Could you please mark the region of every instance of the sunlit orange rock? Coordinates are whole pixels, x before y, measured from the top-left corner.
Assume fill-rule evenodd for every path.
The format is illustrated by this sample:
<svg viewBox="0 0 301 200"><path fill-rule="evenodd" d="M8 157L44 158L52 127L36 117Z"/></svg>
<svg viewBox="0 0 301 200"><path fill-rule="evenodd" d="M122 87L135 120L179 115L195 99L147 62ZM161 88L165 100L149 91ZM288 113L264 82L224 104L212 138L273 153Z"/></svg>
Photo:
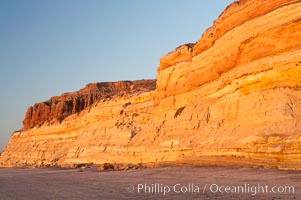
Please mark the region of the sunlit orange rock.
<svg viewBox="0 0 301 200"><path fill-rule="evenodd" d="M28 108L23 123L23 130L27 130L36 126L39 126L46 122L57 121L61 122L63 119L72 114L78 113L86 108L90 107L93 104L101 100L104 101L110 100L114 96L122 96L126 94L136 93L155 89L155 80L142 80L140 81L125 81L115 82L93 83L88 84L86 87L76 92L65 93L60 96L56 96L44 102L35 104L35 105Z"/></svg>
<svg viewBox="0 0 301 200"><path fill-rule="evenodd" d="M172 52L164 56L160 59L160 64L158 68L158 73L159 73L163 70L178 63L185 62L185 61L190 62L192 58L193 47L194 45L193 43L189 43L189 44L182 45L178 47Z"/></svg>
<svg viewBox="0 0 301 200"><path fill-rule="evenodd" d="M231 3L197 43L184 45L162 57L157 72L157 79L141 85L140 89L131 89L135 86L117 86L112 94L110 89L100 92L93 92L99 86L87 87L81 92L70 93L33 106L27 111L23 130L15 132L0 158L0 166L6 167L19 166L50 166L55 165L71 167L86 163L103 164L127 164L149 166L158 166L169 163L176 164L257 165L287 169L301 169L301 16L301 2L296 0L245 0ZM54 107L56 100L60 106ZM81 103L73 103L75 99ZM110 83L113 85L122 83Z"/></svg>

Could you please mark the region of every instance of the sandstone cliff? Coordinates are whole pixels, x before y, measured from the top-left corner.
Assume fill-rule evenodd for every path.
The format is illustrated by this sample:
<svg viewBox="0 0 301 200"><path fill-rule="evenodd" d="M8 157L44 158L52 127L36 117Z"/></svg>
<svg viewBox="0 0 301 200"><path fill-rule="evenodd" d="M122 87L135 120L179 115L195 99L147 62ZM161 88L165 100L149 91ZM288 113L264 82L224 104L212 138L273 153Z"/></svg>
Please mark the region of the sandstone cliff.
<svg viewBox="0 0 301 200"><path fill-rule="evenodd" d="M27 130L36 126L39 126L46 122L54 122L61 121L68 116L79 112L89 107L94 103L101 101L108 101L117 96L121 97L125 95L141 93L142 92L153 90L155 89L155 80L142 80L140 81L133 81L135 82L128 81L114 82L92 83L88 84L86 87L78 91L69 93L65 93L60 96L56 96L44 102L35 104L34 106L30 106L27 110L23 124L24 125L22 130Z"/></svg>
<svg viewBox="0 0 301 200"><path fill-rule="evenodd" d="M181 164L242 164L272 166L284 169L301 169L301 16L301 2L296 0L242 0L230 4L196 44L183 45L162 58L158 68L156 89L152 91L153 85L144 90L138 90L128 95L119 95L124 89L118 90L103 101L104 93L95 93L93 89L86 89L81 95L77 93L59 97L59 108L55 103L57 98L30 108L26 115L23 130L14 133L7 147L0 158L0 166L32 166L53 165L70 166L80 163L142 163L153 165L168 163Z"/></svg>

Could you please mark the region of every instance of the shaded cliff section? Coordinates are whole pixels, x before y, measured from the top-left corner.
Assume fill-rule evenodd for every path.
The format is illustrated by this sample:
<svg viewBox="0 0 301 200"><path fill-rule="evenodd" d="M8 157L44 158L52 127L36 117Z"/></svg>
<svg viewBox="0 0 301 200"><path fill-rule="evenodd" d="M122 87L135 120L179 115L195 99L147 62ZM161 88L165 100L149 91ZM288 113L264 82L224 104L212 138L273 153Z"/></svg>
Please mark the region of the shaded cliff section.
<svg viewBox="0 0 301 200"><path fill-rule="evenodd" d="M28 108L23 122L23 126L22 130L27 130L37 126L41 126L44 122L52 122L50 121L60 122L70 115L78 113L96 103L100 101L110 101L113 96L123 97L126 96L155 90L156 86L156 80L138 80L136 81L105 82L97 83L92 83L88 84L83 88L78 91L74 92L65 93L60 96L55 96L46 101L39 103L34 104Z"/></svg>

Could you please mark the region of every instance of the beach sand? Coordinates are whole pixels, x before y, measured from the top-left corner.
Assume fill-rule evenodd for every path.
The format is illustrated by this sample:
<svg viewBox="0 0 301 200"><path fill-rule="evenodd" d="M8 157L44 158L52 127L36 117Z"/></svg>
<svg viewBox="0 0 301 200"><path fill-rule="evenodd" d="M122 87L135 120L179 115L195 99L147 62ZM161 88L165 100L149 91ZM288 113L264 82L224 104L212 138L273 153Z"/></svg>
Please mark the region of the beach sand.
<svg viewBox="0 0 301 200"><path fill-rule="evenodd" d="M176 167L164 167L158 168L123 171L107 171L99 172L93 168L78 170L80 169L53 169L49 168L41 169L0 169L0 200L6 200L16 199L18 200L65 199L79 200L81 199L90 200L113 199L301 199L301 171L280 171L276 169L269 169L254 167L214 167L178 166ZM285 186L291 186L295 188L289 190ZM267 193L260 190L267 187ZM273 186L275 192L271 191Z"/></svg>

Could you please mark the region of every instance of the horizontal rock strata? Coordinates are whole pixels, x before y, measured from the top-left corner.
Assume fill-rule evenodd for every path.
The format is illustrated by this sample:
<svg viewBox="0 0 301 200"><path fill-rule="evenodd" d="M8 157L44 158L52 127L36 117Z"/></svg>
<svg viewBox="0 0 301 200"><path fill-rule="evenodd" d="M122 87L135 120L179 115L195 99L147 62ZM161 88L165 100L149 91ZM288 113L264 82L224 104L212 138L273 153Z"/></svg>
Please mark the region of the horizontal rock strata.
<svg viewBox="0 0 301 200"><path fill-rule="evenodd" d="M114 96L119 96L121 97L125 95L148 91L155 89L155 81L151 80L132 81L111 82L95 83L89 84L84 88L76 92L65 93L60 96L56 96L44 102L35 104L35 105L28 108L23 123L23 130L27 130L36 126L39 126L46 122L55 121L61 121L68 116L72 114L78 113L86 108L99 101L106 101L110 100Z"/></svg>
<svg viewBox="0 0 301 200"><path fill-rule="evenodd" d="M94 92L100 88L94 85L91 89L84 88L84 92L74 93L52 98L48 101L34 106L27 111L23 130L14 133L7 147L0 157L0 165L5 167L18 166L42 166L49 165L74 166L83 163L105 164L103 163L139 164L155 166L165 164L209 164L228 165L239 164L269 166L284 169L301 169L301 6L301 2L296 0L241 0L231 4L195 44L182 45L161 58L158 70L155 91L155 82L149 82L138 89L122 94L126 86L109 91Z"/></svg>

